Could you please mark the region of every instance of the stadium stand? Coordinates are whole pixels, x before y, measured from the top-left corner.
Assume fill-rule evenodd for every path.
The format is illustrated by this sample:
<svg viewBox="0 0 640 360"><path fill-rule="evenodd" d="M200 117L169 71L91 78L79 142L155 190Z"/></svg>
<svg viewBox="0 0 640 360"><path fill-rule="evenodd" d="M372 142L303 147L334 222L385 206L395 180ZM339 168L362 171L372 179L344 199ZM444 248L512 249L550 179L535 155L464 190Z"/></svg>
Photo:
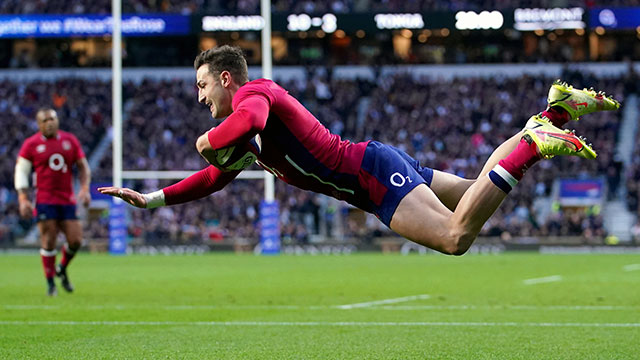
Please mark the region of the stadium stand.
<svg viewBox="0 0 640 360"><path fill-rule="evenodd" d="M75 0L71 1L59 0L5 0L0 3L0 14L7 14L107 14L111 12L111 0L96 0L91 2ZM189 14L201 8L207 0L165 0L161 1L141 0L124 0L122 4L122 9L123 13L156 13L160 12Z"/></svg>

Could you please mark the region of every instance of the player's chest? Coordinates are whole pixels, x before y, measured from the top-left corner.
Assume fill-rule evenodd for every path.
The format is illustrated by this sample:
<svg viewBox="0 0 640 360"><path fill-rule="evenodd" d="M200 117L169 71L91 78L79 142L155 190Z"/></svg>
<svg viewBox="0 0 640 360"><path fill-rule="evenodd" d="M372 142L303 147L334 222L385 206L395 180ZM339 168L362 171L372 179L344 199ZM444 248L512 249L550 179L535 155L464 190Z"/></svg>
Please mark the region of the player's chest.
<svg viewBox="0 0 640 360"><path fill-rule="evenodd" d="M42 142L35 144L34 153L34 162L36 166L41 165L45 165L54 168L60 167L73 161L74 151L72 143L68 140L64 139L56 139L58 140Z"/></svg>

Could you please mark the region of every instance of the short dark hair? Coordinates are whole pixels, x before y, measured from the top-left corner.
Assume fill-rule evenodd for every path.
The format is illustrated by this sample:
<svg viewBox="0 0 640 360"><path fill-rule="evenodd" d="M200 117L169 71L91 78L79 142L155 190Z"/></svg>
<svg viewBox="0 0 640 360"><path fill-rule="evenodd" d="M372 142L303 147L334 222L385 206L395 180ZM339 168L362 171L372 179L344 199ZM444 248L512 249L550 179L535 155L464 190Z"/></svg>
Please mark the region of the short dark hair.
<svg viewBox="0 0 640 360"><path fill-rule="evenodd" d="M195 58L194 65L196 71L203 65L208 64L209 73L213 74L220 73L225 70L230 72L234 79L241 84L248 82L248 69L246 60L242 51L239 47L235 47L227 45L213 48L203 51Z"/></svg>

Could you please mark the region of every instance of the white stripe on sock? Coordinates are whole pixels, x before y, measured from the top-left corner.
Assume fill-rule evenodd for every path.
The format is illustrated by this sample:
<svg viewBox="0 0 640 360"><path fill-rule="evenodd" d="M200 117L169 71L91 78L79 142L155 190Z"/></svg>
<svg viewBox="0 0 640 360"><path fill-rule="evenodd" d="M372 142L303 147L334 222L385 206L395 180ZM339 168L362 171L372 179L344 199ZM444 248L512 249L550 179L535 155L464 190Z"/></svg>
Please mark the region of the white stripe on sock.
<svg viewBox="0 0 640 360"><path fill-rule="evenodd" d="M497 164L493 169L494 172L498 175L504 180L513 188L518 184L518 180L514 177L506 170L501 166Z"/></svg>
<svg viewBox="0 0 640 360"><path fill-rule="evenodd" d="M55 249L49 251L42 248L40 250L40 254L47 257L56 256L57 252Z"/></svg>

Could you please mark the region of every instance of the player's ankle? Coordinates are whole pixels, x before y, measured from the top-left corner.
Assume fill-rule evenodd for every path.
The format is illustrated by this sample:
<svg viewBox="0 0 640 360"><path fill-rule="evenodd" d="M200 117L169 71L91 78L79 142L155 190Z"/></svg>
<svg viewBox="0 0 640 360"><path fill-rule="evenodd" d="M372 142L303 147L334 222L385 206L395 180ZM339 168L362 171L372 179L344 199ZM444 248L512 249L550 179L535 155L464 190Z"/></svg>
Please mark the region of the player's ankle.
<svg viewBox="0 0 640 360"><path fill-rule="evenodd" d="M555 127L562 128L570 119L570 114L565 110L559 106L552 106L554 107L549 107L544 111L540 114L550 120Z"/></svg>

